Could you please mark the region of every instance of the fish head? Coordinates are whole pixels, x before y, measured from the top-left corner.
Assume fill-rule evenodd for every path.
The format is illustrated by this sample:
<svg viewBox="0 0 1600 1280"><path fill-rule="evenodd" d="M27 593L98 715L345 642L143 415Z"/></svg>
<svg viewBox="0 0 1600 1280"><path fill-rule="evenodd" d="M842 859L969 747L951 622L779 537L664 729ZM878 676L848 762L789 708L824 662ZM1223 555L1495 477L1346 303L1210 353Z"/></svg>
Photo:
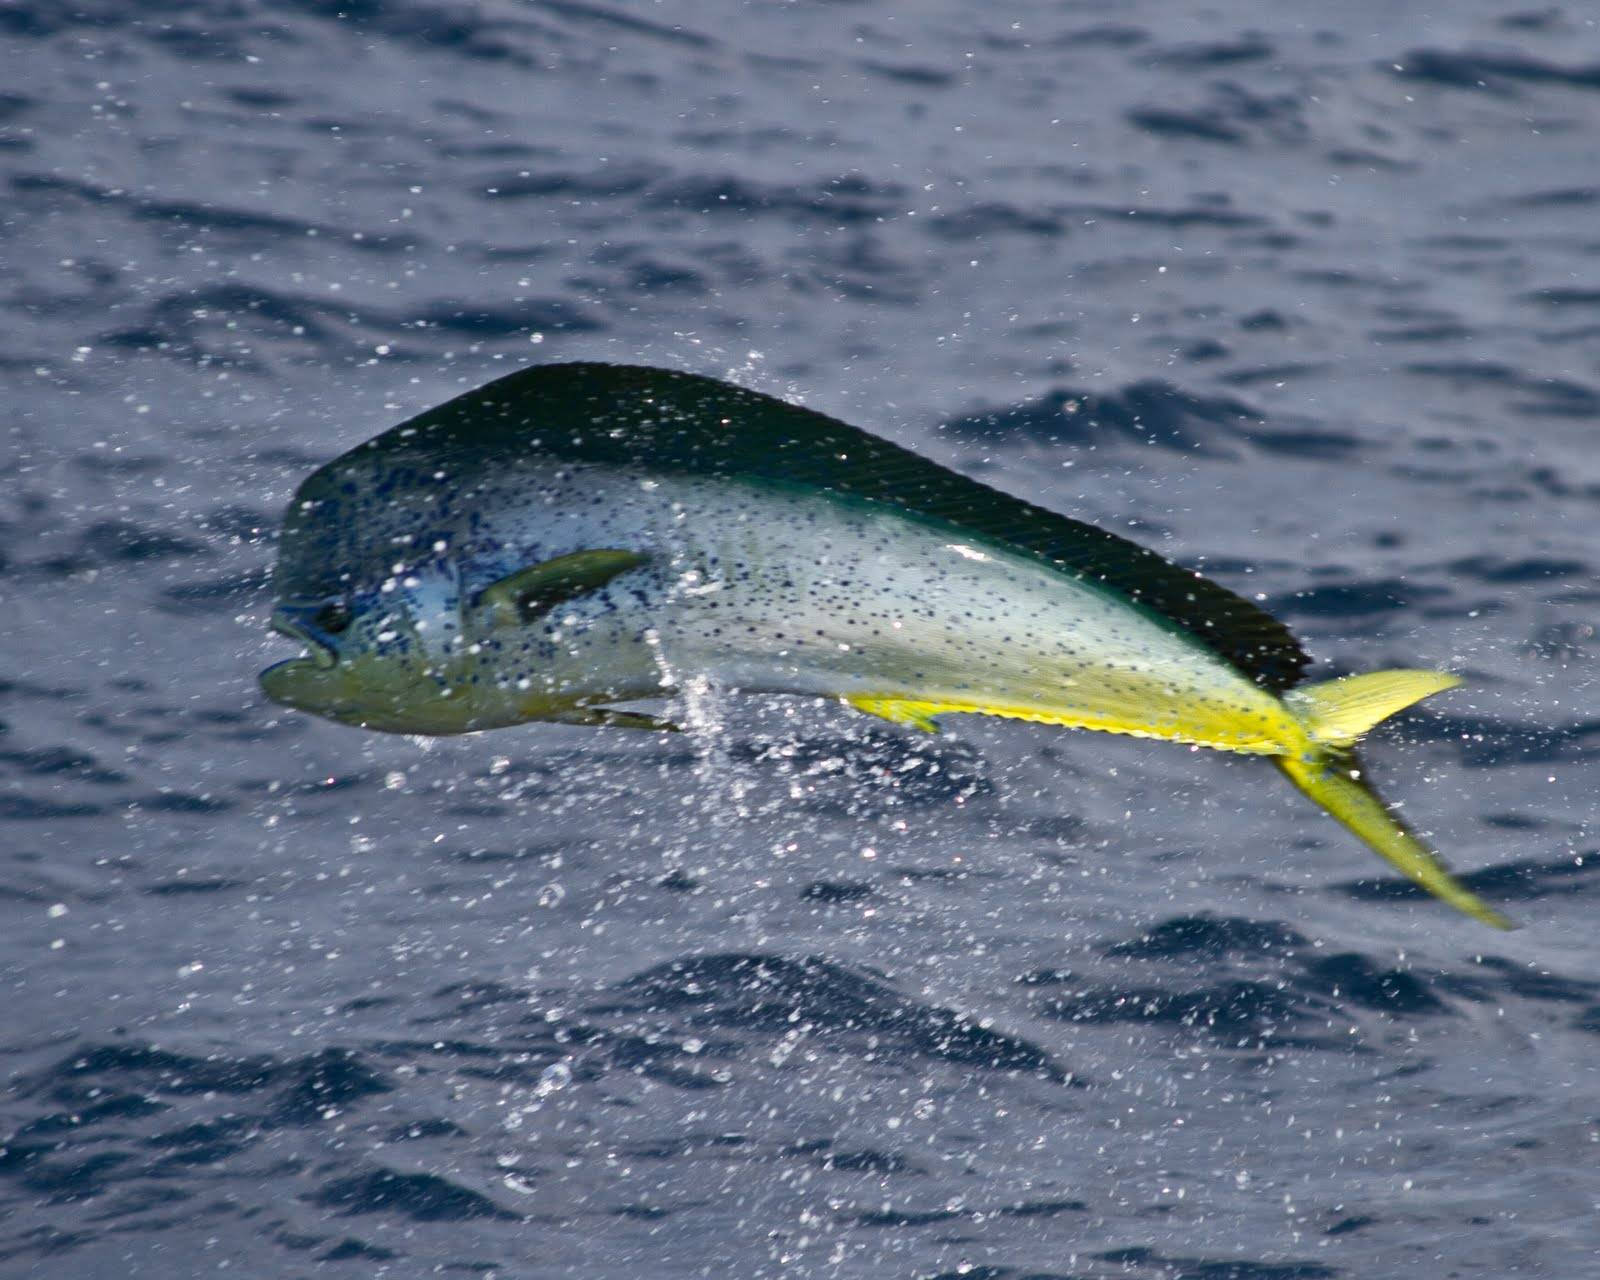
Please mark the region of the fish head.
<svg viewBox="0 0 1600 1280"><path fill-rule="evenodd" d="M459 611L451 575L410 572L392 577L392 588L360 589L323 599L281 599L273 610L271 629L304 645L307 655L268 667L259 677L263 692L275 702L337 722L380 731L428 734L462 733L473 729L470 660L460 640Z"/></svg>
<svg viewBox="0 0 1600 1280"><path fill-rule="evenodd" d="M272 701L344 724L396 733L449 734L479 729L472 697L475 658L463 637L462 596L448 503L437 485L419 482L417 469L395 468L393 459L363 458L359 449L316 472L298 490L285 518L274 575L273 630L302 644L305 655L267 668L259 677L262 690Z"/></svg>

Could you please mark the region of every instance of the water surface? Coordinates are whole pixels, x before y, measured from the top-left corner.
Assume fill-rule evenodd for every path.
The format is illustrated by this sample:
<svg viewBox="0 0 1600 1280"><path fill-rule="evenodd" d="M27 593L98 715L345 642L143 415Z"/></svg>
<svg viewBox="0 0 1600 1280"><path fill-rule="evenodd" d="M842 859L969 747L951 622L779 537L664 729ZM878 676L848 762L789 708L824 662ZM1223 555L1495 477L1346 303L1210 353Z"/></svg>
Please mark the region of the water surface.
<svg viewBox="0 0 1600 1280"><path fill-rule="evenodd" d="M170 0L49 6L0 9L5 445L0 451L0 952L7 1084L0 1121L0 1270L17 1276L394 1275L1280 1280L1392 1275L1576 1277L1597 1267L1600 981L1595 962L1596 520L1600 513L1600 35L1580 7L1519 10L1467 0L1432 18L1374 3L1316 12L1237 0L1202 11L1154 3L738 5ZM277 514L306 471L405 416L526 362L634 360L725 376L841 416L1034 501L1132 535L1262 601L1294 625L1327 675L1391 665L1447 666L1469 684L1384 731L1370 755L1386 789L1522 931L1497 936L1399 883L1256 761L970 718L927 740L814 704L697 702L684 739L540 726L430 744L339 729L265 704L253 680L290 648L263 628Z"/></svg>

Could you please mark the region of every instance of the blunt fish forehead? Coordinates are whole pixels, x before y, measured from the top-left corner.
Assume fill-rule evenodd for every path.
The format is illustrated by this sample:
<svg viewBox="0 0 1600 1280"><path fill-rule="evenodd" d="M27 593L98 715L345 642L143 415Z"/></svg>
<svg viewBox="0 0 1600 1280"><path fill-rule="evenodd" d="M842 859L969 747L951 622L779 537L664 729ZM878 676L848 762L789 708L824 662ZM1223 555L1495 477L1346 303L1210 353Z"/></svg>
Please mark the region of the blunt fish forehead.
<svg viewBox="0 0 1600 1280"><path fill-rule="evenodd" d="M274 584L279 599L321 599L372 586L425 557L430 559L454 542L467 523L464 518L476 496L474 486L447 458L431 457L418 448L374 449L369 442L323 466L300 485L289 505L281 535Z"/></svg>

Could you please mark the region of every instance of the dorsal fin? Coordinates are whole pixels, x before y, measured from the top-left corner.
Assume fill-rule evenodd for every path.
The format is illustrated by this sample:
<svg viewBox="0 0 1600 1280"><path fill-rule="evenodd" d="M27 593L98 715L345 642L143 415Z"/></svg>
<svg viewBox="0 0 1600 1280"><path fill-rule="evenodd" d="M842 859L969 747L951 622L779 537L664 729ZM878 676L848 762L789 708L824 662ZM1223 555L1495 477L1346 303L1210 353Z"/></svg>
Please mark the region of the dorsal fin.
<svg viewBox="0 0 1600 1280"><path fill-rule="evenodd" d="M445 451L462 467L503 465L520 455L693 473L774 480L852 496L965 529L1020 549L1154 612L1194 637L1265 688L1281 691L1295 685L1308 658L1284 625L1239 596L1129 540L1012 497L826 415L708 377L641 366L576 363L529 367L471 391L392 429L356 450Z"/></svg>

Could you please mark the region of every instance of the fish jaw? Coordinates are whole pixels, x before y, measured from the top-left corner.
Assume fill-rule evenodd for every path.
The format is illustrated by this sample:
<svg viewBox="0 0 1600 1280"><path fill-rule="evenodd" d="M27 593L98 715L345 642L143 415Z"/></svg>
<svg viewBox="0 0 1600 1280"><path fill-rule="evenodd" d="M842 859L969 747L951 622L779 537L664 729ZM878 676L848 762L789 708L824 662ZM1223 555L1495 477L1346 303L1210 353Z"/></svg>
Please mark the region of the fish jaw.
<svg viewBox="0 0 1600 1280"><path fill-rule="evenodd" d="M278 663L263 671L258 680L265 695L276 703L351 727L407 735L450 736L541 721L562 724L660 728L674 727L652 717L614 710L600 704L670 694L670 689L629 690L614 694L553 695L518 691L513 697L499 690L486 696L468 682L451 687L436 679L401 681L390 677L382 689L376 685L377 676L344 667L329 669L310 656Z"/></svg>
<svg viewBox="0 0 1600 1280"><path fill-rule="evenodd" d="M340 704L337 683L325 674L334 668L311 657L300 657L274 664L259 673L258 682L263 693L274 702L293 709L337 719L343 718L334 713Z"/></svg>
<svg viewBox="0 0 1600 1280"><path fill-rule="evenodd" d="M370 669L378 664L360 660L325 666L315 657L302 657L273 665L261 673L258 681L264 694L276 703L335 722L372 730L399 733L448 734L467 732L474 728L465 698L452 703L437 681L395 679L392 671Z"/></svg>
<svg viewBox="0 0 1600 1280"><path fill-rule="evenodd" d="M356 596L347 623L335 634L317 626L315 608L293 603L280 604L273 614L272 629L304 645L308 654L269 667L258 676L263 694L276 703L343 724L395 733L454 734L485 726L475 723L472 699L461 695L473 687L462 664L446 649L428 645L404 603L397 599L380 611Z"/></svg>
<svg viewBox="0 0 1600 1280"><path fill-rule="evenodd" d="M312 652L268 667L258 677L261 690L272 702L334 722L374 731L412 735L449 736L540 721L563 723L611 723L592 709L599 704L668 694L658 683L626 687L610 683L574 682L568 687L530 681L508 682L495 670L492 654L474 654L475 644L444 658L408 645L380 650L347 643L334 652L303 636L295 636Z"/></svg>

